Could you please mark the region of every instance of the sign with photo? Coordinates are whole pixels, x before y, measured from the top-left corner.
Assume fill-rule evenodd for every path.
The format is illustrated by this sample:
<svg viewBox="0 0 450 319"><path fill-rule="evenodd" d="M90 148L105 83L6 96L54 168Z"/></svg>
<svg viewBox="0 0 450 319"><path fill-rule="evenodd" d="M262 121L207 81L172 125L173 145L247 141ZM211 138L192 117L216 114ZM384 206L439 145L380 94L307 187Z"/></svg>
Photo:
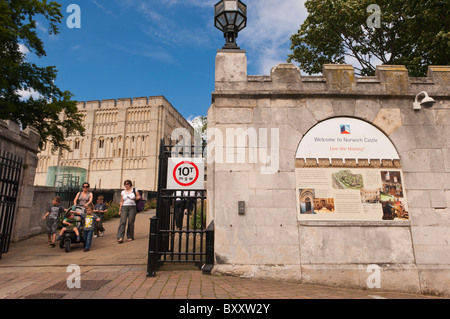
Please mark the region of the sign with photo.
<svg viewBox="0 0 450 319"><path fill-rule="evenodd" d="M296 159L296 183L298 220L409 220L409 215L405 193L403 176L398 155L395 148L386 136L372 125L366 122L352 118L335 118L320 123L311 129L304 137L299 146Z"/></svg>
<svg viewBox="0 0 450 319"><path fill-rule="evenodd" d="M321 219L352 220L405 220L409 219L408 211L403 183L402 170L397 170L350 168L296 168L298 208L299 219Z"/></svg>

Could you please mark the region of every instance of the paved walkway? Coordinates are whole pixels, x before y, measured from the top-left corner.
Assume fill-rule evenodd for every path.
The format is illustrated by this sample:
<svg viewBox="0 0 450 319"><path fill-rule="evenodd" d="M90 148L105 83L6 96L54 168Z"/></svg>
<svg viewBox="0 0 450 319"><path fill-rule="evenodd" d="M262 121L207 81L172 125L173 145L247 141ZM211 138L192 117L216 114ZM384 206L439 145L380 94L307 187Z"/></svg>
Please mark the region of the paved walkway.
<svg viewBox="0 0 450 319"><path fill-rule="evenodd" d="M57 246L52 248L46 244L47 235L40 235L19 243L11 243L10 252L3 255L0 261L0 299L203 299L286 299L420 299L433 298L428 296L366 290L343 289L293 283L282 283L274 281L250 279L223 276L205 275L195 267L187 265L182 267L166 265L158 271L156 277L146 277L149 219L155 211L138 213L136 220L136 236L134 241L116 244L117 218L105 223L106 232L104 237L94 238L90 252L84 252L81 245L74 245L68 254ZM75 283L73 270L68 269L69 265L79 265L81 287L70 287L70 284Z"/></svg>

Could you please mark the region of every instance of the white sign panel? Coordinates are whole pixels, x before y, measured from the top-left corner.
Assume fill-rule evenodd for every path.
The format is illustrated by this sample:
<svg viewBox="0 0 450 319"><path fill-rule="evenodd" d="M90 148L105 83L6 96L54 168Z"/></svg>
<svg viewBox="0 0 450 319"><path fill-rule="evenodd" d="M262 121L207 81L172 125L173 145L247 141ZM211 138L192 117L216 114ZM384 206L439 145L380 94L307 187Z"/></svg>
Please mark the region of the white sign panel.
<svg viewBox="0 0 450 319"><path fill-rule="evenodd" d="M167 189L204 189L204 164L202 158L169 158L167 176Z"/></svg>
<svg viewBox="0 0 450 319"><path fill-rule="evenodd" d="M359 166L354 160L365 159L367 163L372 160L399 160L399 156L394 146L386 135L372 124L358 119L347 117L340 117L323 121L315 126L305 134L297 150L296 159L341 159L340 164L336 166L318 163L316 167L299 165L295 170L296 174L297 208L299 220L409 220L409 215L403 176L398 162L396 168L385 166Z"/></svg>
<svg viewBox="0 0 450 319"><path fill-rule="evenodd" d="M353 118L345 117L340 117L324 121L315 126L305 135L300 144L295 158L332 158L373 159L399 159L398 153L393 145L387 137L379 130L374 126L364 121Z"/></svg>

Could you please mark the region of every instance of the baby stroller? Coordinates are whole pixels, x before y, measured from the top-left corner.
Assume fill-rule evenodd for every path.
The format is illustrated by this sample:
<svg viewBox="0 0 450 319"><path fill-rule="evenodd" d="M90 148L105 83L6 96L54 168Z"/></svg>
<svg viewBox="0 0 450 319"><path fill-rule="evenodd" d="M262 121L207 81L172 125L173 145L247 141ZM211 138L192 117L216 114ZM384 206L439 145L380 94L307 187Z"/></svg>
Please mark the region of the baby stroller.
<svg viewBox="0 0 450 319"><path fill-rule="evenodd" d="M84 248L83 233L83 229L82 225L81 218L80 219L72 223L75 225L73 226L77 228L79 232L79 236L80 240L78 242L77 237L77 236L74 230L68 230L66 229L64 233L61 235L60 244L60 248L62 249L64 248L66 253L70 251L70 248L72 244L78 244L82 243ZM85 211L84 207L80 206L73 206L70 210L75 211L82 213L86 212Z"/></svg>

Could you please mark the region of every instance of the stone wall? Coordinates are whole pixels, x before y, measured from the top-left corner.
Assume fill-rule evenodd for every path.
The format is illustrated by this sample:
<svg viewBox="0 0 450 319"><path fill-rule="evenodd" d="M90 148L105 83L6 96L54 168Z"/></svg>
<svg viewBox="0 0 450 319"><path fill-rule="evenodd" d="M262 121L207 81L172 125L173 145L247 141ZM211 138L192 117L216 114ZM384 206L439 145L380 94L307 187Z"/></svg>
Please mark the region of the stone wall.
<svg viewBox="0 0 450 319"><path fill-rule="evenodd" d="M405 66L379 66L374 77L357 77L350 65L326 65L321 76L302 76L299 69L291 64L281 64L273 68L269 76L248 76L245 51L233 51L219 50L216 59L216 84L212 99L213 103L208 112L208 153L217 158L208 161L208 191L209 219L215 221L216 232L215 239L216 263L214 271L252 277L270 278L346 287L367 288L368 266L376 263L381 270L381 289L414 292L449 294L450 280L449 214L450 196L450 103L449 98L450 66L430 66L428 76L424 78L410 78ZM399 153L404 175L411 220L393 223L387 221L301 221L297 219L296 204L295 153L304 134L319 122L336 116L350 116L372 123L388 137ZM251 160L258 148L247 144L239 149L227 142L237 140L240 132L245 134L251 131L267 134L266 150L279 152L279 163L274 174L262 174L261 168L268 167L267 163ZM438 102L433 107L413 110L414 97L421 91L425 91ZM271 134L273 128L277 128L279 144L275 150ZM245 214L238 214L238 201L245 201ZM235 135L228 141L227 129Z"/></svg>
<svg viewBox="0 0 450 319"><path fill-rule="evenodd" d="M34 186L34 192L32 200L32 208L31 212L29 216L29 222L28 226L27 233L22 236L21 240L34 235L41 234L46 232L46 223L42 219L51 206L52 201L55 196L56 189L52 187L38 186Z"/></svg>
<svg viewBox="0 0 450 319"><path fill-rule="evenodd" d="M12 233L12 241L19 241L42 231L39 224L42 223L42 212L38 212L33 204L34 192L34 188L33 184L38 160L37 155L40 136L34 131L28 128L25 130L21 130L18 124L8 121L4 121L0 120L0 151L5 150L13 154L23 158L23 167L21 173L17 200L16 201L16 208ZM39 223L39 216L41 220Z"/></svg>

